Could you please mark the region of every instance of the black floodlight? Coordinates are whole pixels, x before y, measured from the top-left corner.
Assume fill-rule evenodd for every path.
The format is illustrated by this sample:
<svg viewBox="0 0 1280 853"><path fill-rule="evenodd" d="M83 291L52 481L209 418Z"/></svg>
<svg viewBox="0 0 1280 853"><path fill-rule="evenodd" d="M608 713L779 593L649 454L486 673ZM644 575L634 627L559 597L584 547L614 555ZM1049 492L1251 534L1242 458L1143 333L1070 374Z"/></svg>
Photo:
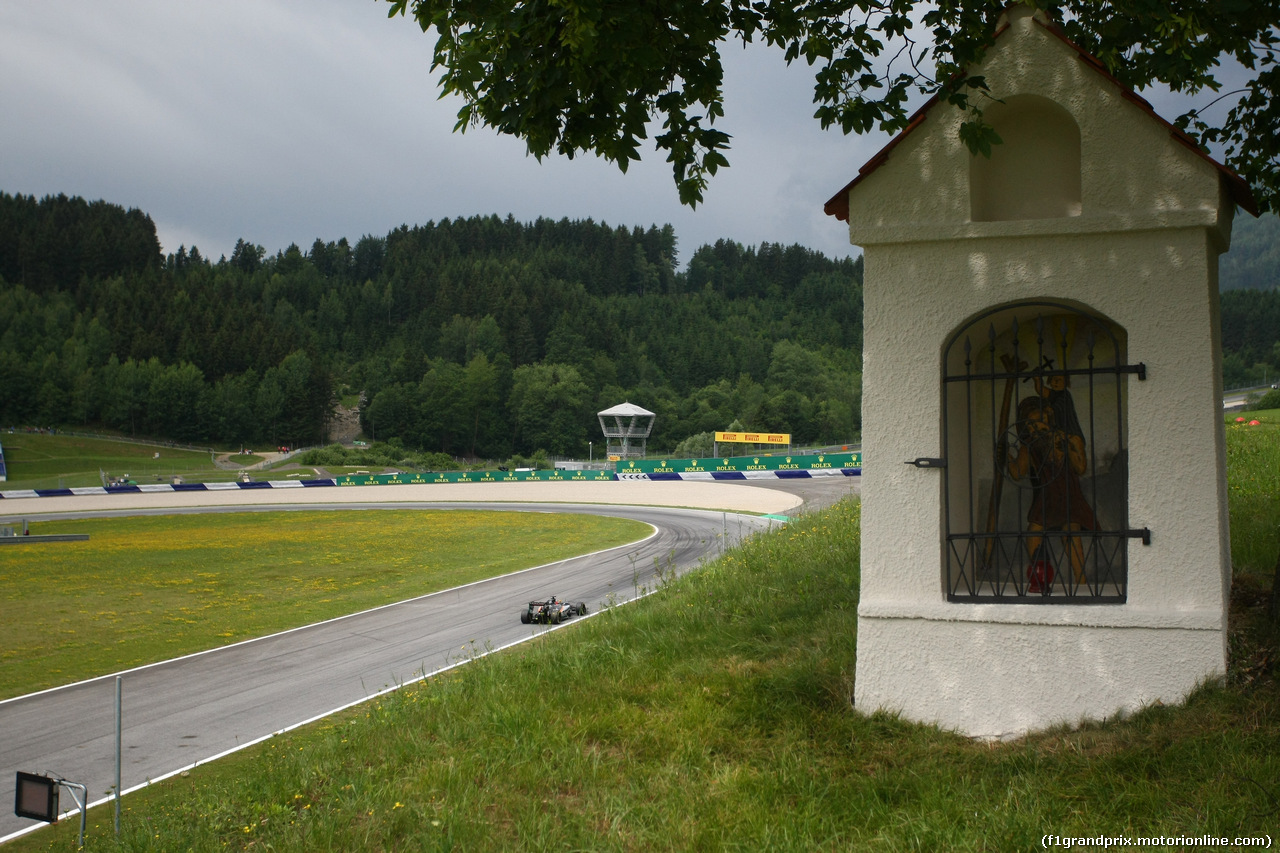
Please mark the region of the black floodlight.
<svg viewBox="0 0 1280 853"><path fill-rule="evenodd" d="M16 782L15 813L17 816L51 823L56 823L58 816L58 796L59 784L58 780L43 776L18 771Z"/></svg>

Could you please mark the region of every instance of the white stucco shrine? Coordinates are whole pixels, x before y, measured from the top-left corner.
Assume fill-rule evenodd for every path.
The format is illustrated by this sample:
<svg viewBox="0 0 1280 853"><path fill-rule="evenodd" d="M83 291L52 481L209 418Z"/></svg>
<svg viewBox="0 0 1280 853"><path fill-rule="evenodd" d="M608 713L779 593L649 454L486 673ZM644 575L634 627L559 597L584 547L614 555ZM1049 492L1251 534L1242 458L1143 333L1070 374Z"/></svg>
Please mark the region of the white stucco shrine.
<svg viewBox="0 0 1280 853"><path fill-rule="evenodd" d="M869 713L880 708L980 738L1011 738L1032 730L1180 701L1200 683L1225 673L1230 572L1218 310L1218 256L1227 250L1236 207L1257 213L1248 185L1211 159L1070 41L1043 13L1018 6L1007 11L979 68L994 99L982 109L1003 141L988 158L972 155L960 139L961 111L936 98L824 208L849 224L850 241L864 250L863 514L855 708Z"/></svg>

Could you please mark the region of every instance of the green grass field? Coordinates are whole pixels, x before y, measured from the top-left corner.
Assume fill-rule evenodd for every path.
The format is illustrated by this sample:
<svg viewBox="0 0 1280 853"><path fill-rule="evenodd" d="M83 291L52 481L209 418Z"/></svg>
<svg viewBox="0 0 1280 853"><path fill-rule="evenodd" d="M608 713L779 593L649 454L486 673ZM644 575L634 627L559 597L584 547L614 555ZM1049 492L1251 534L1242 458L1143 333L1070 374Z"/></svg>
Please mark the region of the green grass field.
<svg viewBox="0 0 1280 853"><path fill-rule="evenodd" d="M237 478L242 471L265 461L266 457L257 453L217 454L227 467L216 465L213 452L175 449L167 446L111 439L23 432L0 433L8 474L8 480L0 483L0 490L41 489L101 486L105 478L125 478L138 484L169 483L180 477L183 482L228 482ZM322 473L313 466L300 466L295 462L279 462L248 472L255 480L281 480L319 477ZM326 465L323 475L334 477L352 474L380 474L403 469L379 464Z"/></svg>
<svg viewBox="0 0 1280 853"><path fill-rule="evenodd" d="M642 538L651 528L636 521L604 517L470 511L255 512L57 521L30 525L31 533L88 533L89 542L0 545L0 623L6 639L0 646L0 699L299 626Z"/></svg>
<svg viewBox="0 0 1280 853"><path fill-rule="evenodd" d="M109 807L91 812L88 849L140 851L312 850L741 850L1010 851L1039 849L1042 836L1257 835L1275 832L1280 776L1280 696L1273 675L1233 671L1231 684L1205 686L1181 707L1156 706L1126 718L1040 733L1009 744L982 743L882 714L861 715L850 708L856 636L858 505L849 501L753 541L635 604L608 610L571 628L386 696L126 797L120 838L114 838ZM13 850L73 850L78 826L73 820L13 842Z"/></svg>
<svg viewBox="0 0 1280 853"><path fill-rule="evenodd" d="M0 490L44 488L71 488L103 485L102 475L109 477L128 477L139 483L170 482L176 474L190 481L232 480L236 471L218 469L209 452L185 450L126 441L39 433L0 433L7 470L7 481L0 484ZM244 457L260 462L262 457Z"/></svg>
<svg viewBox="0 0 1280 853"><path fill-rule="evenodd" d="M1237 571L1258 572L1274 567L1280 548L1280 410L1266 410L1227 417L1227 463L1229 471L1228 483L1231 514L1233 565ZM1239 416L1247 419L1237 423ZM1249 422L1260 421L1256 427Z"/></svg>
<svg viewBox="0 0 1280 853"><path fill-rule="evenodd" d="M851 500L753 540L643 600L386 696L125 797L122 834L114 838L110 808L91 811L87 849L135 851L468 850L1011 851L1041 849L1043 836L1276 836L1280 818L1280 631L1267 621L1258 592L1271 584L1280 516L1274 478L1280 467L1280 432L1274 412L1255 428L1228 428L1229 488L1236 581L1231 614L1231 666L1224 683L1205 685L1180 706L1154 706L1133 715L1030 735L1011 743L982 743L882 714L865 715L851 709L859 577L859 506ZM10 842L14 851L75 849L77 820Z"/></svg>

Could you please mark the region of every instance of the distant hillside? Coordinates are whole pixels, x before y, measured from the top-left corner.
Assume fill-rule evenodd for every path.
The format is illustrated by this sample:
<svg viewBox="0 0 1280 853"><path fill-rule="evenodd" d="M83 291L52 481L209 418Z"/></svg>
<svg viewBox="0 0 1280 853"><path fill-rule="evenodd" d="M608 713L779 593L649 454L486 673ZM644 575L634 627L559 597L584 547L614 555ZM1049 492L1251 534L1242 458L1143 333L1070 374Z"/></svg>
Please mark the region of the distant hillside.
<svg viewBox="0 0 1280 853"><path fill-rule="evenodd" d="M1273 213L1257 218L1240 211L1234 221L1230 251L1220 258L1220 289L1224 291L1245 289L1254 290L1268 290L1280 286L1280 217Z"/></svg>
<svg viewBox="0 0 1280 853"><path fill-rule="evenodd" d="M594 413L627 400L659 415L649 448L659 452L709 452L711 430L738 429L791 433L798 444L855 441L861 427L862 260L834 260L799 245L744 246L728 239L694 249L682 271L672 226L620 227L589 221L473 217L400 227L384 235L291 246L274 254L243 238L228 258L208 259L193 245L162 257L152 220L143 212L62 195L40 199L0 192L0 424L105 428L130 434L229 446L305 445L326 441L335 399L360 397L360 424L366 436L423 451L498 459L537 453L585 457L600 437ZM1225 382L1234 388L1280 374L1280 290L1273 289L1280 245L1280 219L1238 217L1232 249L1223 262L1222 318Z"/></svg>
<svg viewBox="0 0 1280 853"><path fill-rule="evenodd" d="M191 442L309 445L323 440L335 397L362 394L361 421L366 435L423 450L495 458L536 452L584 456L599 435L594 413L627 400L659 414L650 447L664 451L693 436L728 427L792 433L797 442L848 442L860 428L861 260L833 260L806 248L765 243L753 248L725 240L693 250L685 271L677 272L677 239L671 226L613 227L591 221L473 217L400 227L385 235L290 246L274 255L242 238L230 256L214 262L189 246L161 258L152 220L139 211L62 196L39 199L0 193L0 425L95 426Z"/></svg>

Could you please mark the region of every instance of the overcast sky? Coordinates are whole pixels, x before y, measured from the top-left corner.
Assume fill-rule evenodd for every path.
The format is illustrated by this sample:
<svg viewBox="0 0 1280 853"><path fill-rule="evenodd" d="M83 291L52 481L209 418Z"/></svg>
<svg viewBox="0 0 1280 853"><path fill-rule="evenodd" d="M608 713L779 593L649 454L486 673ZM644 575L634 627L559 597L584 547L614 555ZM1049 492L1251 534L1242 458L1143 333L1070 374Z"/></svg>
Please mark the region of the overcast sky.
<svg viewBox="0 0 1280 853"><path fill-rule="evenodd" d="M441 100L428 70L433 40L407 18L388 19L382 0L111 0L62 0L56 3L0 2L0 190L38 196L61 193L142 209L154 218L165 253L194 244L213 260L230 251L240 236L274 253L294 242L307 251L313 241L383 235L400 225L479 214L586 219L627 226L673 224L684 264L695 248L724 236L752 246L764 241L802 244L834 257L854 254L843 223L822 214L822 207L887 140L885 135L859 138L821 130L812 115L812 70L801 63L789 69L775 50L725 46L727 115L717 126L734 136L729 168L712 179L706 202L693 212L678 203L668 163L650 147L626 175L596 157L532 159L521 141L483 129L452 133L459 101Z"/></svg>
<svg viewBox="0 0 1280 853"><path fill-rule="evenodd" d="M452 133L459 101L441 99L428 69L433 40L407 18L387 19L385 0L68 0L39 2L0 1L0 190L38 196L61 193L138 208L153 216L165 253L193 244L215 260L243 237L274 253L295 242L306 251L314 240L383 236L400 225L476 215L592 219L615 226L674 225L683 264L697 247L724 237L752 246L764 241L805 245L833 257L853 255L843 223L822 214L822 207L889 138L882 133L861 137L821 130L812 115L812 69L800 62L788 68L777 50L725 45L727 115L716 125L732 135L731 166L713 178L705 203L694 212L678 203L666 158L648 146L626 175L596 157L532 159L521 141L483 129ZM1143 93L1161 114L1172 119L1186 106L1149 90Z"/></svg>

